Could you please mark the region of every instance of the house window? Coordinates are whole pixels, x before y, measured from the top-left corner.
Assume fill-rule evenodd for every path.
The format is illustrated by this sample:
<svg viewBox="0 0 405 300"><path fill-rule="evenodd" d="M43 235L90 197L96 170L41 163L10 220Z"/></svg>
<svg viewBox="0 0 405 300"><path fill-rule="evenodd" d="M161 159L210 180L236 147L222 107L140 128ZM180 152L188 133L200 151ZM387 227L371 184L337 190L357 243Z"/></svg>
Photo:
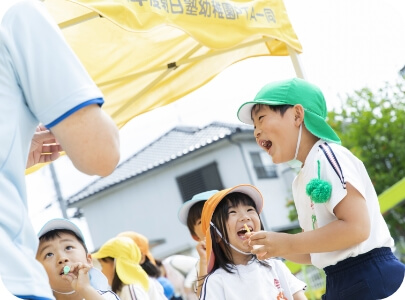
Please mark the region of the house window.
<svg viewBox="0 0 405 300"><path fill-rule="evenodd" d="M277 167L272 161L271 157L265 153L259 152L250 152L250 154L256 174L258 179L272 178L276 178L278 177L277 172Z"/></svg>
<svg viewBox="0 0 405 300"><path fill-rule="evenodd" d="M216 162L210 164L188 173L180 176L176 178L177 183L179 187L182 196L183 202L191 199L194 195L199 193L211 190L220 190L224 189L218 170Z"/></svg>

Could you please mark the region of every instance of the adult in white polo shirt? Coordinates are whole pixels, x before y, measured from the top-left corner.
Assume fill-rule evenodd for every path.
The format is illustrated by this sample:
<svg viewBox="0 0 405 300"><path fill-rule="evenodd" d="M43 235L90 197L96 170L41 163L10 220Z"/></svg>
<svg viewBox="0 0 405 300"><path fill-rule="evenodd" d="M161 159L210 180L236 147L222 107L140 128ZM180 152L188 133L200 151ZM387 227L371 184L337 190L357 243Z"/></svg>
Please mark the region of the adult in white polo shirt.
<svg viewBox="0 0 405 300"><path fill-rule="evenodd" d="M39 0L27 0L17 1L4 10L4 4L9 4L11 0L1 0L0 13L1 22L0 29L0 205L0 276L6 288L13 294L23 299L53 299L45 269L34 259L38 244L38 240L28 217L27 210L25 180L25 168L41 160L41 157L31 155L28 163L31 139L39 123L44 124L56 138L77 169L87 174L105 176L112 172L119 160L119 144L118 131L112 120L99 108L103 103L103 96L64 39L59 29Z"/></svg>

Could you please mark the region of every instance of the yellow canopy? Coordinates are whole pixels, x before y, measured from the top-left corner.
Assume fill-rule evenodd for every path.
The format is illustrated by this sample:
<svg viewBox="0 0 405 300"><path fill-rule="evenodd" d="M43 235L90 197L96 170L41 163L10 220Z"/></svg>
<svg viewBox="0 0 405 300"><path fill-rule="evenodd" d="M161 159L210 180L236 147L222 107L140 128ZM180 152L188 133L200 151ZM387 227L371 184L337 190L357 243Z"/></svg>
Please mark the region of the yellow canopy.
<svg viewBox="0 0 405 300"><path fill-rule="evenodd" d="M289 55L289 47L299 53L302 49L287 16L283 2L278 0L237 1L221 0L147 0L44 0L45 4L63 32L67 40L105 96L104 110L111 115L119 128L135 116L175 101L206 83L231 64L249 57L269 55Z"/></svg>
<svg viewBox="0 0 405 300"><path fill-rule="evenodd" d="M44 3L61 29L65 37L93 79L103 92L105 100L103 108L113 119L119 128L136 116L177 100L208 82L219 73L232 64L250 57L275 55L280 56L290 55L298 77L303 77L297 56L303 50L289 21L284 4L281 0L230 1L226 0L56 0L44 0ZM27 170L27 175L41 166L37 166Z"/></svg>

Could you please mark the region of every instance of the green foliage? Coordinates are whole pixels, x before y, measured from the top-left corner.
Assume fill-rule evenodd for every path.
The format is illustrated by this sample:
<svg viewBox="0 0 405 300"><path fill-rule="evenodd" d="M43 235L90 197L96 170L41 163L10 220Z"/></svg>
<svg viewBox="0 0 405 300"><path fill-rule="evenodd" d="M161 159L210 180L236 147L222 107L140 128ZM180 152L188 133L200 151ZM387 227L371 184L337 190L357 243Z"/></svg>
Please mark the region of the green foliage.
<svg viewBox="0 0 405 300"><path fill-rule="evenodd" d="M287 207L289 212L288 216L291 222L298 220L298 216L294 201L291 199L287 199L286 207Z"/></svg>
<svg viewBox="0 0 405 300"><path fill-rule="evenodd" d="M336 109L329 113L329 122L336 131L342 140L342 144L353 152L365 164L376 190L378 195L405 176L405 93L404 80L400 79L395 85L386 84L384 87L374 91L368 88L364 88L349 95L346 101L338 111Z"/></svg>
<svg viewBox="0 0 405 300"><path fill-rule="evenodd" d="M363 161L376 190L380 194L405 176L405 82L401 77L396 84L391 85L387 83L385 86L374 91L368 88L364 88L348 96L342 107L335 109L328 114L328 122L341 138L342 144ZM400 236L405 236L405 205L400 205L385 215L385 219L395 240L398 241Z"/></svg>

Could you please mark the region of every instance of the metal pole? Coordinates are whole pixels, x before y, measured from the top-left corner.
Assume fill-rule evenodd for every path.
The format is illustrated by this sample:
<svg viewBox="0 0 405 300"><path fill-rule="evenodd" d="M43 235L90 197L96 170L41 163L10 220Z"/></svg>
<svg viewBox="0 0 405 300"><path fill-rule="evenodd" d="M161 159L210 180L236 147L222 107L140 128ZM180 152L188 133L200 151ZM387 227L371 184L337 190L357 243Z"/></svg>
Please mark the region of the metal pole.
<svg viewBox="0 0 405 300"><path fill-rule="evenodd" d="M52 162L49 165L51 171L52 177L53 182L57 196L57 199L59 203L62 214L65 219L68 219L65 203L61 193L60 187L58 179L55 168Z"/></svg>
<svg viewBox="0 0 405 300"><path fill-rule="evenodd" d="M293 64L296 74L297 77L302 79L306 79L303 68L301 63L297 52L292 48L288 46L287 46L289 54Z"/></svg>

